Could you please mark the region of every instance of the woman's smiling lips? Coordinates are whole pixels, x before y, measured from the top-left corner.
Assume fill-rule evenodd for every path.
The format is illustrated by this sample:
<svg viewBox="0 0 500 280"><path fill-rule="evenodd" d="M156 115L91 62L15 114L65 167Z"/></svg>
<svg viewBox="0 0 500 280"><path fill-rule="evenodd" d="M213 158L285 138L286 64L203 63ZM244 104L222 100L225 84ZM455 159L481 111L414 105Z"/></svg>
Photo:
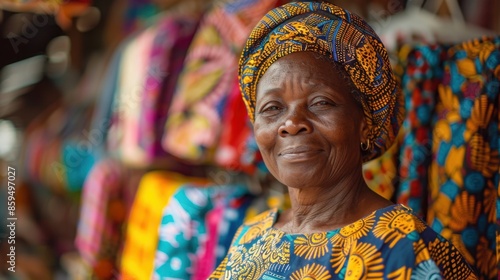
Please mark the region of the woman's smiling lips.
<svg viewBox="0 0 500 280"><path fill-rule="evenodd" d="M288 161L303 161L308 160L320 153L322 150L317 148L306 146L296 146L294 147L289 147L281 151L278 155L278 156L287 160Z"/></svg>

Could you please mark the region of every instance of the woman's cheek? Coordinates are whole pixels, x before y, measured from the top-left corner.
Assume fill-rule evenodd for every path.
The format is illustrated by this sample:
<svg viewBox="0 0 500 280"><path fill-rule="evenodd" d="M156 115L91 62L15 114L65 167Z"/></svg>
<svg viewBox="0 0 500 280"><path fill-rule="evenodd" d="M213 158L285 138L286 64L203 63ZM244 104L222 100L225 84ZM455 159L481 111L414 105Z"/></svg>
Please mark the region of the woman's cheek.
<svg viewBox="0 0 500 280"><path fill-rule="evenodd" d="M277 134L277 129L273 129L273 126L265 125L261 125L257 120L254 124L254 135L256 142L263 157L267 159L271 159L275 145L275 141Z"/></svg>
<svg viewBox="0 0 500 280"><path fill-rule="evenodd" d="M254 136L257 143L260 149L268 149L271 144L272 146L273 136L269 127L263 126L261 126L257 123L255 123L254 128Z"/></svg>

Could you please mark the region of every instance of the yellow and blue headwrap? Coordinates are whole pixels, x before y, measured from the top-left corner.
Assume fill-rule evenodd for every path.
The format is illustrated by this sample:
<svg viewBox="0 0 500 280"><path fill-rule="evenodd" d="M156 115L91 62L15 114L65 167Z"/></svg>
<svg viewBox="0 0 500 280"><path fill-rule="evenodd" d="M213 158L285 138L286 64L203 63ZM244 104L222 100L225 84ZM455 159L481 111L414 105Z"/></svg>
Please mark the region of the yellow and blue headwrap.
<svg viewBox="0 0 500 280"><path fill-rule="evenodd" d="M362 105L366 120L370 128L369 138L373 145L370 153L365 155L363 160L367 161L381 155L392 143L398 132L403 119L404 111L403 101L401 92L392 70L386 49L371 27L360 17L332 4L323 2L292 2L274 9L267 13L251 32L241 56L239 64L239 72L240 88L251 120L253 123L256 98L256 89L258 81L270 66L280 58L291 53L303 51L309 51L318 53L343 66L356 88L359 96L354 96Z"/></svg>

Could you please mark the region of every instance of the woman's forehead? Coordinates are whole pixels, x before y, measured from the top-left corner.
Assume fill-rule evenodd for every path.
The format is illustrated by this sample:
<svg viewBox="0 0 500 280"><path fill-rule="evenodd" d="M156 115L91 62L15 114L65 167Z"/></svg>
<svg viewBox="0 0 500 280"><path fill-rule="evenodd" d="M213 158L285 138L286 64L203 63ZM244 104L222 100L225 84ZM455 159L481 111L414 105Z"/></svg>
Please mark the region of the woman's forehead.
<svg viewBox="0 0 500 280"><path fill-rule="evenodd" d="M342 72L342 71L338 66L317 54L312 52L295 52L280 58L269 67L263 75L257 86L257 96L262 87L277 86L276 84L270 85L268 83L274 83L285 80L293 80L289 82L301 82L305 85L312 87L316 87L318 83L324 86L333 86L337 87L342 84L342 88L347 89L346 84L347 74Z"/></svg>

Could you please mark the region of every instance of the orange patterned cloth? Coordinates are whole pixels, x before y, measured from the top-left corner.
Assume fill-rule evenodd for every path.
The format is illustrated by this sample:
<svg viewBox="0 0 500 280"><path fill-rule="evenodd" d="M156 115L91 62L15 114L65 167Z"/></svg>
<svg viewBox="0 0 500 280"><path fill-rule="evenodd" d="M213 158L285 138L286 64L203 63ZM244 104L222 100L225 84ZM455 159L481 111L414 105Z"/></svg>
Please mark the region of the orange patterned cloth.
<svg viewBox="0 0 500 280"><path fill-rule="evenodd" d="M364 161L368 161L381 155L392 143L397 134L404 115L403 101L401 92L392 70L385 47L370 26L361 18L333 4L317 2L293 2L272 10L259 22L252 32L240 58L239 73L241 91L249 113L249 117L253 122L257 83L269 67L280 58L293 52L306 51L316 52L329 58L335 62L341 64L358 90L354 96L363 106L366 119L371 128L370 133L370 139L373 144L372 153L365 154Z"/></svg>

